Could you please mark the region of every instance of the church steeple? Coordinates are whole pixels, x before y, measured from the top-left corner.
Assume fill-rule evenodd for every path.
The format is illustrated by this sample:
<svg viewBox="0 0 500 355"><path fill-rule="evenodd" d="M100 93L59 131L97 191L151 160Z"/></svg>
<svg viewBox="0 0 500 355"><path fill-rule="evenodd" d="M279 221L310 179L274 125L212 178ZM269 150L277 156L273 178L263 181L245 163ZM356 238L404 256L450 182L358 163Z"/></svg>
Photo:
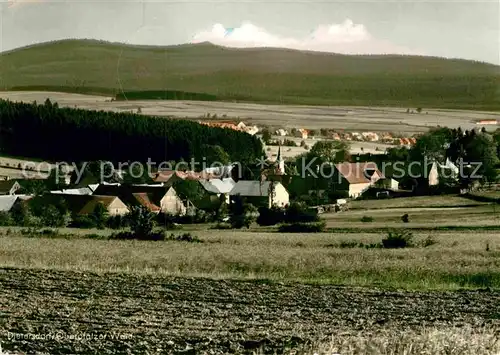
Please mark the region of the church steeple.
<svg viewBox="0 0 500 355"><path fill-rule="evenodd" d="M280 143L279 148L276 161L277 165L276 169L277 169L278 174L283 175L285 174L285 163L281 156L281 145Z"/></svg>

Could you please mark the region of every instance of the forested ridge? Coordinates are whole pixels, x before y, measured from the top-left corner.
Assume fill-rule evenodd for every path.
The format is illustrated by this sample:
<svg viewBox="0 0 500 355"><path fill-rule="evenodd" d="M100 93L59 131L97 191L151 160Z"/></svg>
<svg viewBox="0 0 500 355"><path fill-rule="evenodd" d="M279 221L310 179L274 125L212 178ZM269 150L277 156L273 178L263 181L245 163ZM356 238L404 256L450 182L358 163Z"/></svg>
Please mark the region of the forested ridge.
<svg viewBox="0 0 500 355"><path fill-rule="evenodd" d="M55 161L75 162L105 160L115 163L132 161L147 162L149 157L153 162L176 161L195 159L200 162L208 146L220 147L233 162L247 162L252 161L263 154L262 142L257 138L245 133L232 130L205 126L192 121L145 116L129 113L118 113L67 108L61 108L47 100L43 105L35 103L17 103L0 100L0 153L4 154Z"/></svg>

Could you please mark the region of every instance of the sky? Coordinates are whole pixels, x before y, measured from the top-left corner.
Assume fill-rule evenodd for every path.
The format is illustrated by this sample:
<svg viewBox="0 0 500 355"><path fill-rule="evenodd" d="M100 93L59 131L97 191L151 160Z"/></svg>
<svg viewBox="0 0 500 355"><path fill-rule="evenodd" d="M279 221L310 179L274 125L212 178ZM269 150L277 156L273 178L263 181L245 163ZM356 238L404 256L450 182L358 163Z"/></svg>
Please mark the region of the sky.
<svg viewBox="0 0 500 355"><path fill-rule="evenodd" d="M36 43L67 38L88 38L135 44L167 45L208 41L217 44L232 47L278 47L349 54L415 54L468 59L500 64L500 0L439 1L433 0L391 1L281 0L272 1L256 0L190 0L107 0L102 1L92 0L81 1L69 0L0 0L0 52Z"/></svg>

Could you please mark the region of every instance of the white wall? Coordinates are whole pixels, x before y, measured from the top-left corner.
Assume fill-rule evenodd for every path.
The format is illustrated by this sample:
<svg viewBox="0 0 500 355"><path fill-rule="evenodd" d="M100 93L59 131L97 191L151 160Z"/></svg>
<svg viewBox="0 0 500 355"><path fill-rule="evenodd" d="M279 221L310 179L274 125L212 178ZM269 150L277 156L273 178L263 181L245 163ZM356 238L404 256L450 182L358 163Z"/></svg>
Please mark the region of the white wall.
<svg viewBox="0 0 500 355"><path fill-rule="evenodd" d="M356 198L360 196L363 191L367 188L373 184L369 183L360 183L358 184L350 184L349 187L349 197L352 198Z"/></svg>
<svg viewBox="0 0 500 355"><path fill-rule="evenodd" d="M289 204L289 194L285 187L280 183L275 185L274 189L275 195L273 199L272 203L277 206L282 207L288 204ZM271 207L271 197L269 200L269 207Z"/></svg>

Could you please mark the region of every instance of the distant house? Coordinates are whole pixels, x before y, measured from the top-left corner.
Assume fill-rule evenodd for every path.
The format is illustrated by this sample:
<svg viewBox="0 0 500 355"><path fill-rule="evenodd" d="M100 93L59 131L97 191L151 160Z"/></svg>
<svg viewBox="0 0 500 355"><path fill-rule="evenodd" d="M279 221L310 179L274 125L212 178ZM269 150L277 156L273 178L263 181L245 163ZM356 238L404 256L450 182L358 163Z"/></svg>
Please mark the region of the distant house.
<svg viewBox="0 0 500 355"><path fill-rule="evenodd" d="M288 135L288 131L284 129L280 129L276 130L275 134L279 136L286 136Z"/></svg>
<svg viewBox="0 0 500 355"><path fill-rule="evenodd" d="M309 135L309 131L305 129L297 129L295 132L295 136L300 138L304 140L308 139Z"/></svg>
<svg viewBox="0 0 500 355"><path fill-rule="evenodd" d="M373 132L363 132L362 135L365 141L375 142L379 140L379 135L377 133Z"/></svg>
<svg viewBox="0 0 500 355"><path fill-rule="evenodd" d="M237 196L243 197L249 202L257 206L263 206L268 207L277 206L282 207L289 204L289 194L285 187L280 182L270 181L263 181L265 182L258 181L240 180L235 185L229 194L233 199Z"/></svg>
<svg viewBox="0 0 500 355"><path fill-rule="evenodd" d="M481 120L476 122L476 124L481 125L497 125L498 123L498 121L494 119L490 119L488 120Z"/></svg>
<svg viewBox="0 0 500 355"><path fill-rule="evenodd" d="M425 193L430 188L438 186L442 182L451 182L456 181L459 173L459 168L448 159L445 163L433 162L423 162L417 161L403 164L399 163L389 166L388 166L384 172L387 178L391 178L398 181L404 188L413 190L415 192L421 192Z"/></svg>
<svg viewBox="0 0 500 355"><path fill-rule="evenodd" d="M204 179L209 179L219 177L207 172L182 171L167 170L165 171L160 171L155 174L152 180L156 183L161 183L165 186L172 186L176 181L185 180L191 180L198 181Z"/></svg>
<svg viewBox="0 0 500 355"><path fill-rule="evenodd" d="M128 214L130 211L126 205L116 196L100 196L92 195L94 196L89 196L90 198L85 204L82 209L77 213L80 215L88 215L93 213L98 205L101 204L103 205L110 216L122 216Z"/></svg>
<svg viewBox="0 0 500 355"><path fill-rule="evenodd" d="M16 181L12 180L7 180L3 181L0 181L0 195L14 195L17 191L21 189L21 188L20 184Z"/></svg>
<svg viewBox="0 0 500 355"><path fill-rule="evenodd" d="M181 199L177 194L174 188L170 187L163 197L161 198L160 202L160 207L162 212L166 214L179 215L185 215L187 211L187 207Z"/></svg>
<svg viewBox="0 0 500 355"><path fill-rule="evenodd" d="M334 182L333 186L334 190L347 192L348 196L352 198L356 198L360 196L370 187L376 184L377 181L386 177L381 172L377 167L376 163L372 162L367 162L365 163L342 163L333 165L335 169L334 174Z"/></svg>
<svg viewBox="0 0 500 355"><path fill-rule="evenodd" d="M340 133L334 132L333 132L331 136L332 139L338 141L342 140L341 139L340 135L338 134Z"/></svg>
<svg viewBox="0 0 500 355"><path fill-rule="evenodd" d="M359 141L363 140L363 135L358 132L352 132L351 137L352 135L352 140L356 140Z"/></svg>
<svg viewBox="0 0 500 355"><path fill-rule="evenodd" d="M100 185L94 193L98 195L109 196L118 196L127 206L141 206L146 208L153 213L157 213L161 212L169 214L182 215L186 213L186 206L177 194L173 187L166 187L162 185Z"/></svg>

